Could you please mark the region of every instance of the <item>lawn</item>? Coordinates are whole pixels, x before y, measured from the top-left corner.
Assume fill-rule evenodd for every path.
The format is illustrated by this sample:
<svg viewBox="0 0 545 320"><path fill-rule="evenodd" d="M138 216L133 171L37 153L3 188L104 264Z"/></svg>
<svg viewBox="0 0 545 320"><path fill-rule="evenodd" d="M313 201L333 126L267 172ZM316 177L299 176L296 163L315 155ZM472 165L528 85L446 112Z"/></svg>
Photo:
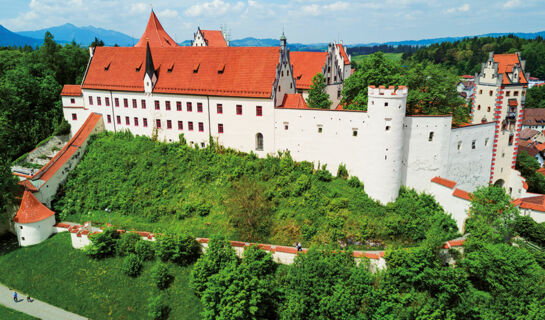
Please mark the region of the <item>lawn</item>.
<svg viewBox="0 0 545 320"><path fill-rule="evenodd" d="M402 57L402 53L384 53L385 58L390 59L396 61L400 61ZM362 62L367 59L370 55L352 55L351 57L352 61L356 62L358 64L364 63Z"/></svg>
<svg viewBox="0 0 545 320"><path fill-rule="evenodd" d="M90 259L82 251L71 248L70 233L60 233L38 245L13 250L0 256L0 279L3 284L15 288L36 298L72 312L94 319L147 319L147 301L149 297L160 293L151 280L151 270L154 262L146 262L141 275L136 278L127 277L120 269L122 258L116 257L99 260ZM201 310L200 300L194 295L188 284L191 267L183 268L173 265L169 268L175 276L175 280L166 292L167 302L172 309L169 319L197 319ZM2 316L0 309L0 319L11 319Z"/></svg>
<svg viewBox="0 0 545 320"><path fill-rule="evenodd" d="M38 319L31 316L14 310L6 307L2 305L0 305L0 319L19 320L29 320Z"/></svg>

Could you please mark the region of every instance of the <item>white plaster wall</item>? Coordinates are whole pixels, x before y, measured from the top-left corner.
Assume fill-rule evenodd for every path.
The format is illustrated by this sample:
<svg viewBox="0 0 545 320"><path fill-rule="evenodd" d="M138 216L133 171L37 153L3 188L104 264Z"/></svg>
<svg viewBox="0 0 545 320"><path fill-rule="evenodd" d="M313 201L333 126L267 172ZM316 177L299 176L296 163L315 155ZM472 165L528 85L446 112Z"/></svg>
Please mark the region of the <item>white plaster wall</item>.
<svg viewBox="0 0 545 320"><path fill-rule="evenodd" d="M430 186L429 193L433 195L438 203L442 206L446 213L450 213L455 221L460 232L464 233L465 227L464 229L465 221L467 218L467 212L470 206L470 201L457 197L453 196L452 194L454 190L439 184L431 183Z"/></svg>
<svg viewBox="0 0 545 320"><path fill-rule="evenodd" d="M521 215L528 216L529 216L538 223L544 223L545 221L545 212L538 211L530 209L519 208Z"/></svg>
<svg viewBox="0 0 545 320"><path fill-rule="evenodd" d="M524 197L526 197L527 190L523 187L525 180L521 175L520 172L515 169L509 169L510 173L510 182L509 186L506 186L506 190L510 195L513 199Z"/></svg>
<svg viewBox="0 0 545 320"><path fill-rule="evenodd" d="M402 184L410 187L420 192L429 190L431 179L436 176L442 176L445 170L445 165L448 160L448 146L450 134L452 116L441 117L425 116L406 117L404 125L403 148ZM430 133L433 133L432 141L429 141Z"/></svg>
<svg viewBox="0 0 545 320"><path fill-rule="evenodd" d="M77 249L81 249L91 244L91 242L88 237L87 235L82 235L79 237L78 238L77 233L71 233L72 246Z"/></svg>
<svg viewBox="0 0 545 320"><path fill-rule="evenodd" d="M457 187L466 191L470 192L474 191L477 187L488 185L491 169L495 123L487 123L458 128L453 128L448 143L448 165L446 173L443 177L457 182ZM473 140L475 143L475 149L473 149ZM457 147L460 143L460 148Z"/></svg>
<svg viewBox="0 0 545 320"><path fill-rule="evenodd" d="M90 111L82 107L76 107L78 108L70 107L64 107L63 105L63 115L64 117L71 126L71 131L70 129L71 136L73 136L83 124L90 114ZM76 116L76 120L72 120L72 115L75 114Z"/></svg>
<svg viewBox="0 0 545 320"><path fill-rule="evenodd" d="M21 246L28 246L40 243L49 237L55 231L53 226L55 225L55 216L53 215L41 221L25 224L18 223L14 223L15 231L16 231L20 247Z"/></svg>

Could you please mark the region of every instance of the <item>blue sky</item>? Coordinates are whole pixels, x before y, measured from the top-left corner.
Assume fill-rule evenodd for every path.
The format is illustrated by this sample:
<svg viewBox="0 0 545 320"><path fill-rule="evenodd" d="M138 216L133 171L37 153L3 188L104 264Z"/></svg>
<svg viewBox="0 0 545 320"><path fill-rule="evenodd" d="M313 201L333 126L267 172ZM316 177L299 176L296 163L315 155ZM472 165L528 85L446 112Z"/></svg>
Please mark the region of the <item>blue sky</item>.
<svg viewBox="0 0 545 320"><path fill-rule="evenodd" d="M224 23L231 32L232 40L251 36L259 38L278 38L284 29L289 42L316 43L342 39L345 43L363 43L480 34L494 32L533 32L545 30L545 0L506 0L502 1L482 0L461 1L447 0L333 0L329 1L319 0L206 0L202 1L172 0L156 0L151 2L164 27L176 41L190 40L198 25L204 29L217 29ZM78 26L90 25L120 31L138 38L144 30L150 11L150 2L121 0L0 0L0 23L12 31L34 30L63 24L69 22Z"/></svg>

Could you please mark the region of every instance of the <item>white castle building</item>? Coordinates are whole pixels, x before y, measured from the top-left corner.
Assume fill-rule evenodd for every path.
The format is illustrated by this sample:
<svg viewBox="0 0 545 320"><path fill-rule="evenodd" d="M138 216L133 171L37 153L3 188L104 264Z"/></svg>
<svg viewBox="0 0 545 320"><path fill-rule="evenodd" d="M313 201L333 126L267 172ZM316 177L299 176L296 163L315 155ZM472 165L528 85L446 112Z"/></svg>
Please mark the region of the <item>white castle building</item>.
<svg viewBox="0 0 545 320"><path fill-rule="evenodd" d="M471 192L480 186L496 183L505 187L514 199L526 197L525 180L514 169L527 80L519 54L491 55L476 78L476 90L473 98L472 123L462 127L452 128L452 115L432 116L412 116L406 114L407 87L370 87L367 112L344 110L335 103L331 110L311 109L304 103L312 77L318 72L325 74L331 99L339 102L343 81L351 75L350 59L341 44L332 43L326 52L289 52L285 36L281 38L280 47L236 47L210 45L206 32L199 29L191 47L180 47L168 36L152 11L145 33L135 47L91 47L91 57L81 85L66 85L62 93L64 116L70 122L74 135L90 115L99 114L105 130L112 131L127 130L136 135L157 136L160 141L177 142L181 133L190 144L204 147L212 139L223 146L254 153L261 157L289 150L294 160L324 165L334 174L340 164L345 165L350 174L362 180L369 196L383 203L394 201L401 185L434 194L447 211L451 212L462 231Z"/></svg>

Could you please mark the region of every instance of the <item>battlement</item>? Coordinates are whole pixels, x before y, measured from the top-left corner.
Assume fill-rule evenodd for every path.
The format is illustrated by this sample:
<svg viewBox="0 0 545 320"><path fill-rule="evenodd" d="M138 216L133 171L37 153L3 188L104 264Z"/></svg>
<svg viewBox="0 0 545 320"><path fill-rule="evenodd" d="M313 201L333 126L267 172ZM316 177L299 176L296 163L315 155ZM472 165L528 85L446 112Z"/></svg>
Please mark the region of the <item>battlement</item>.
<svg viewBox="0 0 545 320"><path fill-rule="evenodd" d="M371 97L381 97L379 98L390 97L394 98L401 97L406 97L408 93L408 88L405 86L399 86L396 91L395 86L390 86L387 88L384 86L379 86L378 88L375 86L369 86L368 89L368 96Z"/></svg>

